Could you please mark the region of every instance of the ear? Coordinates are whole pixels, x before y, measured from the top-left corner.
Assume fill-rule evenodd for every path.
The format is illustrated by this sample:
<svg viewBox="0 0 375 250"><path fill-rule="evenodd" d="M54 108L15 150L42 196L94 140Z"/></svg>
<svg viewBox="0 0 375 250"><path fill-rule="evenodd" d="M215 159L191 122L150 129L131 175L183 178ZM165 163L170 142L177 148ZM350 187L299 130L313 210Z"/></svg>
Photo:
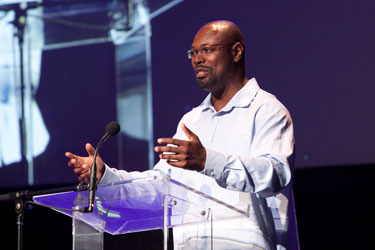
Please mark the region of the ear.
<svg viewBox="0 0 375 250"><path fill-rule="evenodd" d="M242 58L243 56L244 47L243 47L242 43L238 42L236 42L232 47L233 58L234 62L238 63Z"/></svg>

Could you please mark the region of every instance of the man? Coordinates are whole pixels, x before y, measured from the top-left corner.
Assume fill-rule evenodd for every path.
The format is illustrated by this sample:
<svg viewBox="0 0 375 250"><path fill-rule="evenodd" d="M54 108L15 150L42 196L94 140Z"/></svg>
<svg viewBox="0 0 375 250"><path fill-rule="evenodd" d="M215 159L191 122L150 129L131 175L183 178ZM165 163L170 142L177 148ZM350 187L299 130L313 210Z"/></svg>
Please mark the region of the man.
<svg viewBox="0 0 375 250"><path fill-rule="evenodd" d="M228 21L214 21L205 25L199 30L187 55L191 62L199 86L210 93L201 105L184 115L173 138L159 138L158 143L163 145L155 147L161 159L154 169L166 172L171 169L176 179L204 192L209 189L208 193L225 201L230 200L230 196L237 193L243 195L244 191L251 206L251 213L249 221L224 224L214 235L219 244L214 243L215 249L299 249L293 201L292 183L294 144L292 120L286 108L272 95L260 89L255 79L248 79L245 72L244 54L245 50L241 31L236 25ZM66 152L66 156L70 158L68 165L73 167L80 180L85 180L89 175L94 149L90 144L85 144L89 157L81 157ZM143 173L131 173L108 168L99 157L98 162L98 179L104 182L132 178L136 176L150 174L150 170ZM175 249L202 249L206 246L202 242L203 236L199 233L190 232L183 236L174 230ZM216 188L214 179L221 187L238 192L227 193ZM185 176L194 176L190 179Z"/></svg>

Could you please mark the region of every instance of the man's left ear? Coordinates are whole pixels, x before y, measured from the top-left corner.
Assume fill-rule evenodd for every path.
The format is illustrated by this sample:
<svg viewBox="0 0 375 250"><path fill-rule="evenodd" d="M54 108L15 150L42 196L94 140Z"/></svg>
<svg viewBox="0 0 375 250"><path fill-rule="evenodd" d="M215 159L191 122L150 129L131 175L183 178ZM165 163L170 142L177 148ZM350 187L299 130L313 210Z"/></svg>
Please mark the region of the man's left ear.
<svg viewBox="0 0 375 250"><path fill-rule="evenodd" d="M236 42L232 47L232 51L234 58L234 62L236 62L236 63L240 61L243 55L243 50L244 50L243 46L240 42Z"/></svg>

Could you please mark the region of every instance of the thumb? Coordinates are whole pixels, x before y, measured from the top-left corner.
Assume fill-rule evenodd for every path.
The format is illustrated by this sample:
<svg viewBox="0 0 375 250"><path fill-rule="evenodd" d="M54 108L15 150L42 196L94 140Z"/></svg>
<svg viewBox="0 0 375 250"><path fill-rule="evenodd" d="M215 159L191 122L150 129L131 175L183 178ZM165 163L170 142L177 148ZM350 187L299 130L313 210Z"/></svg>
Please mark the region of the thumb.
<svg viewBox="0 0 375 250"><path fill-rule="evenodd" d="M86 143L85 148L89 156L93 156L95 152L95 148L89 143Z"/></svg>
<svg viewBox="0 0 375 250"><path fill-rule="evenodd" d="M193 140L194 139L198 137L187 127L186 126L183 122L182 125L182 129L187 136L189 140Z"/></svg>

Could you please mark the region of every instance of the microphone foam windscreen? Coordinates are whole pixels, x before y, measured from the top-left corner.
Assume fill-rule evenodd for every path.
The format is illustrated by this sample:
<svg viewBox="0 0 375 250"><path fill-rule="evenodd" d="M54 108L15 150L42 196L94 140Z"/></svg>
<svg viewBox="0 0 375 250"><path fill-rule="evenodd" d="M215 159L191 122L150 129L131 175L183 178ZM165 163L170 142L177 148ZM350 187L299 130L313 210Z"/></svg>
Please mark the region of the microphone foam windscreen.
<svg viewBox="0 0 375 250"><path fill-rule="evenodd" d="M120 131L120 127L119 123L115 121L110 121L112 122L108 123L105 129L105 132L109 134L111 136L115 135Z"/></svg>

